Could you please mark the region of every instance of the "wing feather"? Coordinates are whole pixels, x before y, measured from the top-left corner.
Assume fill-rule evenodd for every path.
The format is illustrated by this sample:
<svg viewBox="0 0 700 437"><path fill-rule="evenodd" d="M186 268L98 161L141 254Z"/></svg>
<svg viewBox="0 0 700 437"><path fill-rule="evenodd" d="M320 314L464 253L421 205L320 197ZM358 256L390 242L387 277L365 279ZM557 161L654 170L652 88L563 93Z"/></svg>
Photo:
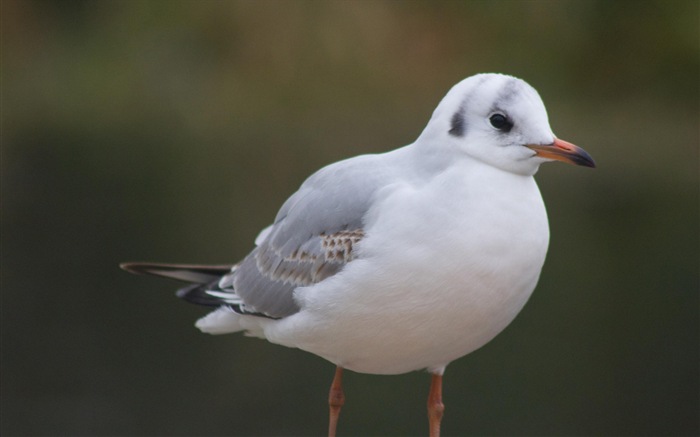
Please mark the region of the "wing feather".
<svg viewBox="0 0 700 437"><path fill-rule="evenodd" d="M384 154L362 156L332 164L320 170L306 180L299 190L284 203L272 225L262 230L256 239L256 248L241 262L233 266L174 265L147 263L128 263L121 266L132 273L151 274L194 283L177 291L177 295L190 302L209 306L224 305L239 313L276 318L288 316L300 311L293 294L296 288L315 284L336 274L356 257L356 245L365 237L364 220L377 190L386 185L394 177L393 167L385 167Z"/></svg>
<svg viewBox="0 0 700 437"><path fill-rule="evenodd" d="M312 285L336 274L356 256L355 246L364 238L364 219L371 204L375 192L390 180L391 171L383 165L382 155L366 155L325 167L310 177L295 194L290 197L281 208L272 227L261 232L258 246L245 258L231 278L226 278L227 289L240 297L249 311L275 317L284 317L295 313L300 310L294 299L294 291L297 287Z"/></svg>

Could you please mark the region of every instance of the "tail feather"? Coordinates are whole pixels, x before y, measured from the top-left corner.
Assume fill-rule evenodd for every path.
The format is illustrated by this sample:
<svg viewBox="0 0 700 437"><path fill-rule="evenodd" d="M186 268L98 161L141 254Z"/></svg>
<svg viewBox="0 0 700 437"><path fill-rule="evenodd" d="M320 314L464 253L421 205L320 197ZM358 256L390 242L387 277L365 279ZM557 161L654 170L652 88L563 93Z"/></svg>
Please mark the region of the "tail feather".
<svg viewBox="0 0 700 437"><path fill-rule="evenodd" d="M195 326L203 332L214 335L232 333L244 330L245 328L241 326L240 319L236 313L227 307L220 307L220 308L212 312L201 318L196 322Z"/></svg>

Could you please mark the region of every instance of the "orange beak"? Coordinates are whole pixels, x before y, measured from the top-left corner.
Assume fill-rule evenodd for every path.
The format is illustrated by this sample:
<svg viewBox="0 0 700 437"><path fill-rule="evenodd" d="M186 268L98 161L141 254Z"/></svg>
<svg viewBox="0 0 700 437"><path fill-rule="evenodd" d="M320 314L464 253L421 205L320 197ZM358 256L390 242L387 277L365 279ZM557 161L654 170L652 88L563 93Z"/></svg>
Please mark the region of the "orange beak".
<svg viewBox="0 0 700 437"><path fill-rule="evenodd" d="M544 145L530 144L525 146L536 152L536 155L543 158L561 161L572 164L594 168L595 167L595 163L592 157L583 149L571 143L556 138L552 144Z"/></svg>

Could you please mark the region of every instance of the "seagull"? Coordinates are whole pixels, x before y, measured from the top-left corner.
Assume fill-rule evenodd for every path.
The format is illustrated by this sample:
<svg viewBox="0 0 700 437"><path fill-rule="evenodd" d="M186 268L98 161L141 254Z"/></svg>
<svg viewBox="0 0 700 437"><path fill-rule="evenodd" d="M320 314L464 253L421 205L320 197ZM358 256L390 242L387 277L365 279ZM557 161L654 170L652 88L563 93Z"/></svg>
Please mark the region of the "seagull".
<svg viewBox="0 0 700 437"><path fill-rule="evenodd" d="M427 404L430 437L439 437L444 408L442 393L443 374L448 364L480 348L502 331L520 312L536 286L548 249L549 229L545 206L533 176L543 162L558 161L595 168L593 158L583 149L556 137L550 127L546 109L536 90L521 79L501 74L478 74L462 80L449 90L415 142L387 153L363 155L333 163L312 174L282 206L272 225L262 230L255 240L255 247L239 264L218 266L127 262L120 266L128 272L166 277L190 283L176 294L188 302L213 307L213 311L195 323L202 332L213 334L243 332L276 344L308 351L334 363L336 368L329 394L329 437L334 437L344 400L342 377L344 369L362 373L389 375L425 370L432 374Z"/></svg>

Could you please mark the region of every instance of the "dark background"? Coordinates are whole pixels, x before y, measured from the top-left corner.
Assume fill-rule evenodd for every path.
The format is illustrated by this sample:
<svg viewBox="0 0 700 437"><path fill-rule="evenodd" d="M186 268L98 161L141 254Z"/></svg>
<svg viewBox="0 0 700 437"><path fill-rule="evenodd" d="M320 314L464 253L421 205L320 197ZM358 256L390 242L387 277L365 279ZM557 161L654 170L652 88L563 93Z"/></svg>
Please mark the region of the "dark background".
<svg viewBox="0 0 700 437"><path fill-rule="evenodd" d="M687 435L699 433L699 109L699 4L695 1L474 1L458 2L330 1L2 1L2 435L323 435L327 425L326 398L334 366L310 354L235 335L215 337L200 334L191 324L204 312L173 298L176 283L128 275L116 267L123 260L213 263L232 263L250 251L257 232L271 222L279 206L311 172L331 162L357 154L386 151L414 141L448 87L473 73L495 71L521 76L541 92L556 135L588 149L599 165L595 170L550 163L537 176L550 213L552 243L538 289L518 319L488 346L448 367L445 378L445 435ZM427 435L425 403L430 377L423 372L387 377L346 373L347 402L339 427L340 435Z"/></svg>

